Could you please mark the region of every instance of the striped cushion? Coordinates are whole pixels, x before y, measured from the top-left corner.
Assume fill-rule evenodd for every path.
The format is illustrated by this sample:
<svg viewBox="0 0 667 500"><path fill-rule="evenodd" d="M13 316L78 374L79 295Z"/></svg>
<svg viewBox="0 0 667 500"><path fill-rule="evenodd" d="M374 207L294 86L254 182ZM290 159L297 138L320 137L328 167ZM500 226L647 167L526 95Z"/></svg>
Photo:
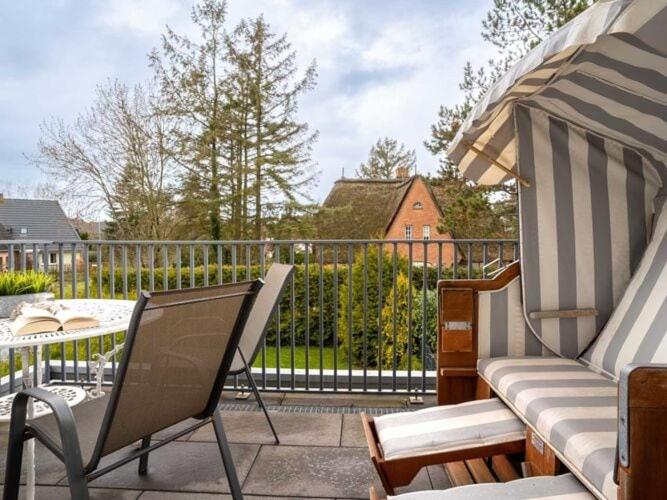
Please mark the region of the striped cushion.
<svg viewBox="0 0 667 500"><path fill-rule="evenodd" d="M572 474L564 474L556 477L544 476L521 479L503 483L478 484L458 487L439 491L428 491L408 493L396 496L389 496L387 500L486 500L490 499L527 500L594 500L594 496L590 494Z"/></svg>
<svg viewBox="0 0 667 500"><path fill-rule="evenodd" d="M590 370L572 359L525 357L521 358L500 358L480 360L478 364L478 372L493 388L501 398L563 457L570 470L586 481L588 485L605 497L612 499L616 497L616 486L613 482L617 429L617 387L614 382Z"/></svg>
<svg viewBox="0 0 667 500"><path fill-rule="evenodd" d="M450 451L524 439L525 435L525 426L499 399L495 398L447 406L439 406L412 412L404 412L382 416L375 419L375 426L385 459L391 459Z"/></svg>
<svg viewBox="0 0 667 500"><path fill-rule="evenodd" d="M519 276L500 290L480 291L478 295L478 358L484 358L506 356L545 355L553 355L537 338L527 326L523 314L523 309L521 301L521 282Z"/></svg>
<svg viewBox="0 0 667 500"><path fill-rule="evenodd" d="M629 363L667 363L667 209L663 209L654 226L654 233L639 266L618 306L600 335L592 346L582 356L583 360L594 369L618 379L623 366Z"/></svg>

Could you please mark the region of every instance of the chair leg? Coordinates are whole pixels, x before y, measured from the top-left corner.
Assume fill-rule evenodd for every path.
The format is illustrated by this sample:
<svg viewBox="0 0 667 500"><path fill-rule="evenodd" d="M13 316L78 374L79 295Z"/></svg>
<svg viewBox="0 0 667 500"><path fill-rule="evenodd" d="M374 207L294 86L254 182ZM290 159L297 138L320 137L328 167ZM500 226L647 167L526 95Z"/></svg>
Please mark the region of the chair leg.
<svg viewBox="0 0 667 500"><path fill-rule="evenodd" d="M23 453L23 447L25 439L25 428L27 405L27 400L18 399L15 403L12 409L12 417L10 423L9 435L5 471L5 483L3 493L3 500L14 500L18 499Z"/></svg>
<svg viewBox="0 0 667 500"><path fill-rule="evenodd" d="M220 411L217 407L213 414L212 419L215 432L220 451L233 500L242 500L243 496L241 492L241 487L238 478L229 446L224 430L222 420L220 415Z"/></svg>
<svg viewBox="0 0 667 500"><path fill-rule="evenodd" d="M148 470L148 463L149 453L146 453L140 456L139 462L138 473L140 475L146 475ZM140 449L145 449L150 446L151 438L151 434L142 439Z"/></svg>
<svg viewBox="0 0 667 500"><path fill-rule="evenodd" d="M268 422L270 428L274 436L275 442L276 444L280 444L279 438L272 422L268 411L262 399L257 386L255 382L250 369L242 355L241 356L245 366L245 370L246 376L257 401L260 407L264 413Z"/></svg>

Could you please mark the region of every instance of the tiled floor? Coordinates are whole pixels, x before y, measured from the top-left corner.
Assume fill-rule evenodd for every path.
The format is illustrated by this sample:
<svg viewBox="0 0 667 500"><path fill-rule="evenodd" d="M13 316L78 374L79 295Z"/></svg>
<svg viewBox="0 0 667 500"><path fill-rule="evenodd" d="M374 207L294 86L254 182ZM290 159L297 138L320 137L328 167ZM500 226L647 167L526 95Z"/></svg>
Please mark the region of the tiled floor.
<svg viewBox="0 0 667 500"><path fill-rule="evenodd" d="M223 420L244 494L247 499L297 498L358 499L368 498L368 487L374 483L381 492L381 487L370 461L358 414L351 413L358 407L375 408L389 408L406 407L405 398L392 396L334 396L287 394L266 394L265 401L273 408L272 419L281 439L281 445L275 445L263 414L258 411L222 411ZM228 499L228 487L212 427L207 426L151 453L148 476L138 476L136 460L92 482L91 491L93 499L190 500ZM64 468L47 450L38 446L37 499L52 499L69 498ZM421 472L406 491L448 487L449 483L441 467L432 467ZM0 439L0 480L4 475L4 451L6 447L6 428ZM318 405L330 413L298 411ZM227 404L234 394L227 394L224 399Z"/></svg>

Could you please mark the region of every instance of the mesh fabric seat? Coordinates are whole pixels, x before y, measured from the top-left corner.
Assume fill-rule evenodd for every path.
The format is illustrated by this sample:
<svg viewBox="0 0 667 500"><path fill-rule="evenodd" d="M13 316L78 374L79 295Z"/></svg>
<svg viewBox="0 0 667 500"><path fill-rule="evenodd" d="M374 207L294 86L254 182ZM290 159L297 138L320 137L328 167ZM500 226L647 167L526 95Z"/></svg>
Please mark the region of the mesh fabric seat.
<svg viewBox="0 0 667 500"><path fill-rule="evenodd" d="M135 308L125 342L125 346L112 392L107 396L78 406L73 413L63 400L39 388L24 390L16 396L12 411L4 496L5 500L18 498L23 440L35 437L65 463L71 495L76 499L88 499L87 482L96 478L136 458L140 458L139 473L146 474L148 453L205 424L213 423L232 495L235 499L242 498L239 485L218 409L221 392L256 294L261 287L261 280L196 289L180 290L152 294L142 293ZM29 396L45 402L54 410L51 415L26 422L26 410ZM152 444L151 435L190 418L198 419L198 423ZM101 458L140 441L142 445L114 463L100 467Z"/></svg>

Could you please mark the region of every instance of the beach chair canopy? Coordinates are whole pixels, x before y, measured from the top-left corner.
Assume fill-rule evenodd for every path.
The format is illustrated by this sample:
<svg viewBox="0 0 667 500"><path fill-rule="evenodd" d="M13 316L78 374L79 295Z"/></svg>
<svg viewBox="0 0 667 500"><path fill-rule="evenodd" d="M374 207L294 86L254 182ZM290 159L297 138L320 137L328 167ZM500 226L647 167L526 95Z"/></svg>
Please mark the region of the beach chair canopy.
<svg viewBox="0 0 667 500"><path fill-rule="evenodd" d="M596 3L536 47L490 88L463 124L447 154L467 178L483 184L497 184L516 178L519 185L522 280L525 319L533 333L554 353L573 358L581 354L605 325L640 261L651 235L653 220L664 202L667 168L667 0L609 0Z"/></svg>

